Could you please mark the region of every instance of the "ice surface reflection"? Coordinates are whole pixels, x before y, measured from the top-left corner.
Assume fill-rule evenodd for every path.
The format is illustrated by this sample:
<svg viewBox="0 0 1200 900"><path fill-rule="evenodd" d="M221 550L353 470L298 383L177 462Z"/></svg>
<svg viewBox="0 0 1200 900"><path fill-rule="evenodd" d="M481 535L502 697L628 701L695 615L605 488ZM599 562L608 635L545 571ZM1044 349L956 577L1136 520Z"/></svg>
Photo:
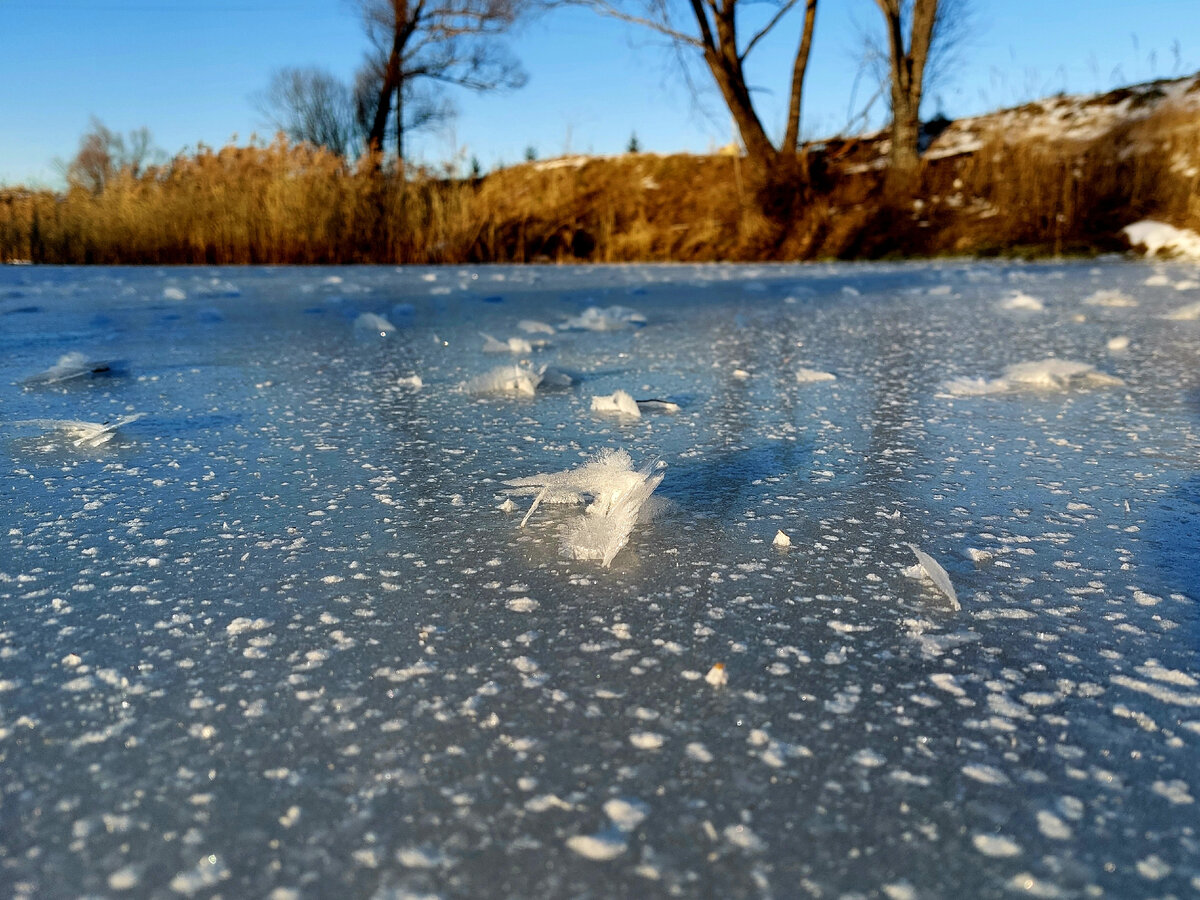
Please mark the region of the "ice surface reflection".
<svg viewBox="0 0 1200 900"><path fill-rule="evenodd" d="M1183 896L1200 891L1196 825L1200 737L1199 322L1193 314L1196 266L1090 263L439 269L0 269L0 438L5 460L0 568L0 885L12 896L788 897ZM543 504L522 528L528 505L504 502L512 488L534 499L558 476L576 504ZM628 486L578 481L595 459L619 460ZM97 424L106 440L80 447L62 425ZM122 359L122 378L97 378L91 360Z"/></svg>

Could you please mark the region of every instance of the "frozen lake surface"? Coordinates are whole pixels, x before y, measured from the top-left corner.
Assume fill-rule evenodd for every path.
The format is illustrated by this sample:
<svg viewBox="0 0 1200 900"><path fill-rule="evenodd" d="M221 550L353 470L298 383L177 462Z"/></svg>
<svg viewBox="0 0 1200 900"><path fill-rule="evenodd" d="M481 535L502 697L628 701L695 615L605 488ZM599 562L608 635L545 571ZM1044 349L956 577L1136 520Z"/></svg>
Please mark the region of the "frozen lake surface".
<svg viewBox="0 0 1200 900"><path fill-rule="evenodd" d="M0 525L0 892L6 896L445 897L1184 897L1200 893L1200 283L1196 265L1089 263L438 269L0 269Z"/></svg>

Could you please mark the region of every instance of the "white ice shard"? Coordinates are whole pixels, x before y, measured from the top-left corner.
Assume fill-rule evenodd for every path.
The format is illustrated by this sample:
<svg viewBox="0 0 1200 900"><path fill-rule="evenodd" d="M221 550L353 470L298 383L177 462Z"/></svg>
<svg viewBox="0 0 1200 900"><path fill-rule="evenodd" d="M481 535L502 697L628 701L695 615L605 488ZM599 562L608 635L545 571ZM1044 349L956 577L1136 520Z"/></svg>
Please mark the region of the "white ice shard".
<svg viewBox="0 0 1200 900"><path fill-rule="evenodd" d="M545 366L540 370L541 382L540 386L548 388L568 388L572 386L577 382L577 378L569 372L552 366Z"/></svg>
<svg viewBox="0 0 1200 900"><path fill-rule="evenodd" d="M1166 315L1166 319L1177 321L1192 321L1200 319L1200 302L1196 302L1179 308Z"/></svg>
<svg viewBox="0 0 1200 900"><path fill-rule="evenodd" d="M671 401L655 398L648 398L648 399L636 401L639 410L644 412L648 411L653 412L672 414L679 412L681 408L679 404Z"/></svg>
<svg viewBox="0 0 1200 900"><path fill-rule="evenodd" d="M604 449L578 468L508 480L505 493L517 496L535 495L534 501L521 523L523 528L541 503L587 503L584 514L563 532L561 546L565 554L577 559L598 559L605 568L626 544L647 500L662 480L664 463L654 460L635 470L628 451Z"/></svg>
<svg viewBox="0 0 1200 900"><path fill-rule="evenodd" d="M111 373L113 364L109 362L95 361L88 360L83 353L72 351L61 356L54 365L42 372L25 379L22 383L26 386L56 384L73 380Z"/></svg>
<svg viewBox="0 0 1200 900"><path fill-rule="evenodd" d="M513 395L533 396L542 379L541 374L523 366L513 365L498 367L467 381L462 388L468 393L486 395L504 394Z"/></svg>
<svg viewBox="0 0 1200 900"><path fill-rule="evenodd" d="M728 681L728 674L726 666L723 662L718 662L713 665L705 676L705 681L709 684L715 687L721 687L727 685Z"/></svg>
<svg viewBox="0 0 1200 900"><path fill-rule="evenodd" d="M617 390L611 395L593 396L591 402L591 410L596 413L612 415L629 418L641 418L641 412L637 402L625 390Z"/></svg>
<svg viewBox="0 0 1200 900"><path fill-rule="evenodd" d="M1043 301L1037 298L1019 291L1013 291L1010 295L1001 301L999 305L1001 309L1020 311L1043 311L1045 307Z"/></svg>
<svg viewBox="0 0 1200 900"><path fill-rule="evenodd" d="M62 433L75 447L97 448L111 441L118 429L141 418L144 414L138 413L101 423L76 420L37 419L14 422L15 426L28 425Z"/></svg>
<svg viewBox="0 0 1200 900"><path fill-rule="evenodd" d="M531 354L534 346L527 340L519 337L511 337L504 341L499 340L488 334L480 332L485 341L482 352L489 353Z"/></svg>
<svg viewBox="0 0 1200 900"><path fill-rule="evenodd" d="M1121 379L1096 370L1091 364L1076 361L1052 358L1042 360L1025 362L1007 366L1001 378L990 380L979 378L965 378L951 379L943 384L943 391L954 396L974 396L1003 393L1025 389L1034 390L1065 390L1077 388L1115 386L1124 384Z"/></svg>
<svg viewBox="0 0 1200 900"><path fill-rule="evenodd" d="M805 384L832 381L836 380L836 376L831 373L815 369L800 367L796 372L796 381L801 384Z"/></svg>
<svg viewBox="0 0 1200 900"><path fill-rule="evenodd" d="M414 373L413 375L399 378L397 381L398 386L409 387L415 389L420 389L424 384L423 380L420 375Z"/></svg>
<svg viewBox="0 0 1200 900"><path fill-rule="evenodd" d="M952 607L956 612L962 609L959 602L954 588L946 571L933 557L921 550L914 544L906 544L915 554L924 573L945 596L950 600Z"/></svg>
<svg viewBox="0 0 1200 900"><path fill-rule="evenodd" d="M396 327L384 317L374 313L364 312L355 319L354 327L357 332L366 333L377 333L382 337L386 337L395 333Z"/></svg>
<svg viewBox="0 0 1200 900"><path fill-rule="evenodd" d="M518 321L518 327L527 333L532 334L548 334L553 335L557 333L554 327L544 322L537 320L526 319Z"/></svg>
<svg viewBox="0 0 1200 900"><path fill-rule="evenodd" d="M580 315L568 318L560 327L564 330L610 331L645 325L646 319L641 314L630 308L618 305L602 308L593 306L585 309Z"/></svg>
<svg viewBox="0 0 1200 900"><path fill-rule="evenodd" d="M791 546L792 542L789 535L788 535L781 530L778 530L772 542L773 546L783 548Z"/></svg>
<svg viewBox="0 0 1200 900"><path fill-rule="evenodd" d="M1085 304L1093 306L1111 308L1129 308L1139 306L1138 301L1122 291L1115 289L1103 289L1095 292L1083 300Z"/></svg>

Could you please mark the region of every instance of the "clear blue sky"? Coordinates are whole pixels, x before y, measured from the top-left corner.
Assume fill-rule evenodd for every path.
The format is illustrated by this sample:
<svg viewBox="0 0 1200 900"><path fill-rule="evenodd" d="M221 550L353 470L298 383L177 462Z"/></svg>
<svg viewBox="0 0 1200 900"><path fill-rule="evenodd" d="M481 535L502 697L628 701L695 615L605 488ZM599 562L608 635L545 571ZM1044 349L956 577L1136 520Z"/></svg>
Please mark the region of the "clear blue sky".
<svg viewBox="0 0 1200 900"><path fill-rule="evenodd" d="M349 80L366 48L358 18L349 0L0 0L0 184L58 184L55 160L71 157L93 114L116 132L148 126L157 145L171 155L200 142L215 146L269 132L252 99L277 67L318 64ZM448 128L411 138L413 156L428 163L476 156L485 168L521 160L530 145L544 158L568 152L613 153L622 151L635 131L643 151L705 151L730 141L729 119L700 69L695 81L705 89L697 102L663 41L647 31L575 9L552 12L518 30L509 43L530 76L527 86L515 92L479 96L454 92L459 114ZM1200 0L973 0L973 34L959 51L960 63L931 93L924 112L966 116L1060 91L1091 92L1130 82L1190 73L1200 69ZM816 137L838 132L848 120L853 96L860 105L872 92L864 81L853 95L863 32L878 25L874 0L825 0L820 7L805 98L805 136ZM756 49L751 69L769 130L782 132L789 61L800 27L798 17L777 30L782 39ZM877 104L875 125L886 111Z"/></svg>

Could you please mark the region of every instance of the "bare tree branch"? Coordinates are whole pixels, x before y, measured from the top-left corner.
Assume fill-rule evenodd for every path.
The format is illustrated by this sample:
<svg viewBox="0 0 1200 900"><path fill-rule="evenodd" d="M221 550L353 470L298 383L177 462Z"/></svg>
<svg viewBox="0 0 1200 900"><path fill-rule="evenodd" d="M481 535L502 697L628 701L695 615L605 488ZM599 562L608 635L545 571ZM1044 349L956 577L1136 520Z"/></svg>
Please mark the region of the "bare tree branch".
<svg viewBox="0 0 1200 900"><path fill-rule="evenodd" d="M81 137L78 152L64 167L68 183L96 194L102 193L112 179L124 171L136 176L148 165L166 157L163 151L153 145L149 130L143 127L130 132L127 141L124 136L107 128L97 117L91 117L88 131Z"/></svg>
<svg viewBox="0 0 1200 900"><path fill-rule="evenodd" d="M358 152L361 134L355 119L352 89L328 72L314 67L302 68L283 68L275 72L266 91L256 98L256 105L275 130L282 131L291 140L321 146L342 157L350 157Z"/></svg>
<svg viewBox="0 0 1200 900"><path fill-rule="evenodd" d="M765 181L779 168L794 171L798 156L800 105L814 23L817 0L805 0L806 14L791 72L787 128L782 143L776 146L766 132L747 80L745 65L747 58L769 34L775 33L801 0L768 0L762 5L750 0L682 0L676 5L670 0L561 0L569 4L585 6L601 14L644 27L668 38L677 49L685 47L703 60L738 130L751 168ZM743 44L739 39L739 29L749 7L770 4L774 9ZM680 22L672 14L679 9ZM687 25L681 19L689 13Z"/></svg>
<svg viewBox="0 0 1200 900"><path fill-rule="evenodd" d="M414 85L421 82L449 85L480 91L520 87L525 81L523 70L498 39L532 8L529 0L357 0L374 53L369 54L360 70L356 90L359 121L371 121L367 133L367 147L380 152L390 125L395 131L397 156L403 158L403 133L442 119L450 105L439 102L421 102L413 109L411 105L418 97L431 98L427 90L416 91ZM437 115L425 115L428 109L441 110Z"/></svg>
<svg viewBox="0 0 1200 900"><path fill-rule="evenodd" d="M753 35L739 55L739 59L744 60L751 52L756 44L772 30L778 23L795 5L798 0L787 0L787 2L780 6L772 17L758 32Z"/></svg>

